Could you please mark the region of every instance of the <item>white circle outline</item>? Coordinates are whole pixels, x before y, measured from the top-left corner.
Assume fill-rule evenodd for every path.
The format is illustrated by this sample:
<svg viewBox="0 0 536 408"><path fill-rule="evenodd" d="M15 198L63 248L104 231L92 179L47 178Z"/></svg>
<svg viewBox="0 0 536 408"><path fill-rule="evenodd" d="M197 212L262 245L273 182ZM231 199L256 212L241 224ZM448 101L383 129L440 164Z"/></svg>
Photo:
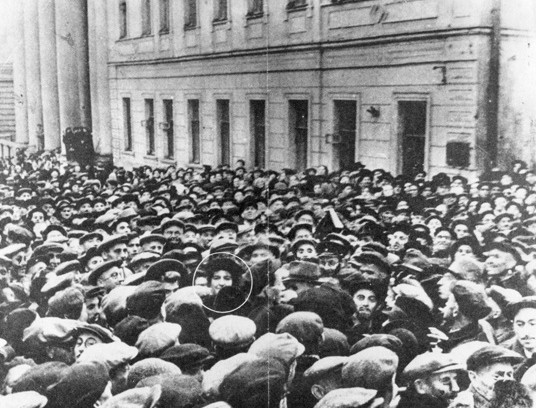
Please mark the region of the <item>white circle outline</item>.
<svg viewBox="0 0 536 408"><path fill-rule="evenodd" d="M203 303L203 307L215 313L222 314L231 313L239 309L246 304L246 303L250 298L252 293L253 285L253 276L251 271L249 267L245 261L241 258L234 254L226 252L215 252L203 258L196 268L193 275L192 282L192 286L196 287L195 286L195 279L198 272L200 266L208 259L212 256L218 254L230 255L236 258L242 262L246 267L247 271L250 276L250 289L248 294L244 301L237 307L231 310L225 311L217 311L207 306Z"/></svg>

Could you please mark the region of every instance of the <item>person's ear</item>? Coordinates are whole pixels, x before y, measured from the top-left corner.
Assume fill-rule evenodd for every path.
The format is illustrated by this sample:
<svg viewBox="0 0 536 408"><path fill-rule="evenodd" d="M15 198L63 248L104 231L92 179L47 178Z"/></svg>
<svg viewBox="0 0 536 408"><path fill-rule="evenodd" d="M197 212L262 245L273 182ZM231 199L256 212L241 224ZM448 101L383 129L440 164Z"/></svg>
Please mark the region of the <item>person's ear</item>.
<svg viewBox="0 0 536 408"><path fill-rule="evenodd" d="M321 385L317 384L313 384L311 387L311 393L317 400L321 400L326 394L325 390Z"/></svg>
<svg viewBox="0 0 536 408"><path fill-rule="evenodd" d="M468 370L467 372L470 380L472 382L476 380L477 376L477 374L473 371Z"/></svg>
<svg viewBox="0 0 536 408"><path fill-rule="evenodd" d="M426 383L423 379L418 379L414 381L414 387L417 393L420 394L427 394L428 388L427 384Z"/></svg>

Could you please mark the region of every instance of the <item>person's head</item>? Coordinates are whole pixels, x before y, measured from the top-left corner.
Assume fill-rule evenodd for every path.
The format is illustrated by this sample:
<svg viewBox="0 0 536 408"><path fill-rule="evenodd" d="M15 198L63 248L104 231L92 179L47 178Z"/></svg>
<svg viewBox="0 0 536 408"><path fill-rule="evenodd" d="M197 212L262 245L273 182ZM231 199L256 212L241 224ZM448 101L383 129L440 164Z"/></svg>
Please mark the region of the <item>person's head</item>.
<svg viewBox="0 0 536 408"><path fill-rule="evenodd" d="M74 347L74 355L76 360L78 361L80 357L87 348L95 344L106 343L113 341L112 333L106 329L98 325L92 324L81 325L75 332L76 341Z"/></svg>
<svg viewBox="0 0 536 408"><path fill-rule="evenodd" d="M175 220L171 220L163 224L162 229L162 233L165 238L170 242L175 243L179 243L184 230L184 225L179 221Z"/></svg>
<svg viewBox="0 0 536 408"><path fill-rule="evenodd" d="M405 249L405 247L409 240L409 232L404 229L400 228L394 230L393 233L388 235L390 249L395 252L399 252Z"/></svg>
<svg viewBox="0 0 536 408"><path fill-rule="evenodd" d="M342 383L344 388L355 387L361 387L378 391L378 396L384 399L383 407L389 407L397 393L397 387L395 383L395 378L399 360L397 355L392 351L384 347L369 347L349 357L347 362L343 365L342 372Z"/></svg>
<svg viewBox="0 0 536 408"><path fill-rule="evenodd" d="M513 328L517 341L520 343L527 354L533 354L536 350L536 297L526 297L515 302L508 304L506 311L509 318L511 318L513 322Z"/></svg>
<svg viewBox="0 0 536 408"><path fill-rule="evenodd" d="M331 356L329 357L324 357L316 362L304 372L304 377L309 385L311 383L311 393L315 398L316 400L320 400L331 391L342 387L342 368L348 357L340 356Z"/></svg>
<svg viewBox="0 0 536 408"><path fill-rule="evenodd" d="M514 248L506 244L493 244L486 253L485 268L488 274L494 276L501 275L514 268L518 262L517 256Z"/></svg>
<svg viewBox="0 0 536 408"><path fill-rule="evenodd" d="M80 290L73 287L70 287L62 291L56 293L48 302L49 307L48 309L47 316L65 318L74 320L87 321L87 311L83 294Z"/></svg>
<svg viewBox="0 0 536 408"><path fill-rule="evenodd" d="M317 257L316 244L313 240L308 239L304 239L295 242L292 247L295 257L299 260L305 260Z"/></svg>
<svg viewBox="0 0 536 408"><path fill-rule="evenodd" d="M140 239L140 243L143 251L150 251L158 254L162 254L166 240L163 235L155 234L151 234L146 236L142 236Z"/></svg>
<svg viewBox="0 0 536 408"><path fill-rule="evenodd" d="M406 367L402 375L404 378L417 394L426 395L437 401L440 401L441 406L450 404L457 395L460 390L458 382L458 374L462 371L463 367L454 360L449 354L435 353L428 352L419 355L412 360Z"/></svg>
<svg viewBox="0 0 536 408"><path fill-rule="evenodd" d="M447 228L443 227L439 228L435 231L434 238L434 247L435 251L444 251L449 249L453 242L454 237L452 231Z"/></svg>
<svg viewBox="0 0 536 408"><path fill-rule="evenodd" d="M514 370L514 365L523 361L523 357L517 353L500 346L491 345L482 348L473 353L467 360L467 369L472 386L488 399L492 399L494 387L498 381L513 380Z"/></svg>
<svg viewBox="0 0 536 408"><path fill-rule="evenodd" d="M241 265L232 259L228 258L221 259L215 259L208 264L206 270L207 282L209 287L216 296L223 287L232 286L238 286L240 278L243 272Z"/></svg>
<svg viewBox="0 0 536 408"><path fill-rule="evenodd" d="M129 253L127 245L127 240L126 236L117 236L104 241L99 247L102 256L105 261L113 261L120 260L124 262L129 258Z"/></svg>

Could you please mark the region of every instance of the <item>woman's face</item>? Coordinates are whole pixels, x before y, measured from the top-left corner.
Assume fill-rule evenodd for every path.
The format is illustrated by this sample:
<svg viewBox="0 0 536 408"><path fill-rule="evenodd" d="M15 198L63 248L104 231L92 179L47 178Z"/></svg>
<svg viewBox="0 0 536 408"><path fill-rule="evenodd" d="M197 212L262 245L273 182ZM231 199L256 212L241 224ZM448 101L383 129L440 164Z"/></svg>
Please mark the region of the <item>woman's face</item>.
<svg viewBox="0 0 536 408"><path fill-rule="evenodd" d="M32 215L31 221L35 224L41 223L44 222L44 214L40 212L34 212Z"/></svg>
<svg viewBox="0 0 536 408"><path fill-rule="evenodd" d="M455 256L455 260L459 259L463 257L474 257L474 253L472 248L468 245L461 245L457 250Z"/></svg>
<svg viewBox="0 0 536 408"><path fill-rule="evenodd" d="M214 294L218 294L220 290L224 287L228 286L232 286L233 282L232 280L232 276L229 272L222 270L215 272L210 282L210 286Z"/></svg>

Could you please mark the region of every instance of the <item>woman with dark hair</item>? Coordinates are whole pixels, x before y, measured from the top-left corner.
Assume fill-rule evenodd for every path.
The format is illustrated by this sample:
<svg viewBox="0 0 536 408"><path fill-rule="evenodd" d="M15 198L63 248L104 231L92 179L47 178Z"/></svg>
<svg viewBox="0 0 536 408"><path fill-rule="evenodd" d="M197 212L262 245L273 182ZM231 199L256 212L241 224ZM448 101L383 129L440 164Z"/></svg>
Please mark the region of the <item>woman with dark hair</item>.
<svg viewBox="0 0 536 408"><path fill-rule="evenodd" d="M471 236L466 236L459 239L451 246L450 251L452 261L457 260L462 257L471 257L475 259L479 259L482 253L481 251L481 247L477 239Z"/></svg>
<svg viewBox="0 0 536 408"><path fill-rule="evenodd" d="M222 258L218 257L208 262L208 263L204 269L206 274L208 286L211 289L213 297L217 295L223 287L230 286L239 286L241 281L241 277L245 271L243 267L238 262L231 258Z"/></svg>

